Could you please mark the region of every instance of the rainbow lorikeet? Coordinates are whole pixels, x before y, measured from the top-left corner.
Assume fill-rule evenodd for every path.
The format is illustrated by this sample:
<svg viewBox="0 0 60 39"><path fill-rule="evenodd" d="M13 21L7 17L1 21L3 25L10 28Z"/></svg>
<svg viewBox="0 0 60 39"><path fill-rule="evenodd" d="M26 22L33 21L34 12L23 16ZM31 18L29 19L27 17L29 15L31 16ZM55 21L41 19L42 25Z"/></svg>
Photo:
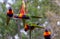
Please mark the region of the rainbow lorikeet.
<svg viewBox="0 0 60 39"><path fill-rule="evenodd" d="M7 19L6 24L8 25L10 20L13 16L13 11L11 7L9 7L9 9L7 11Z"/></svg>
<svg viewBox="0 0 60 39"><path fill-rule="evenodd" d="M33 16L27 15L29 16L25 15L28 13L26 13L27 11L26 7L25 2L26 1L22 0L22 3L19 14L18 16L14 16L15 18L26 19L30 19L30 17L33 18L43 18L38 16Z"/></svg>
<svg viewBox="0 0 60 39"><path fill-rule="evenodd" d="M33 26L25 25L24 29L25 31L32 30L36 27Z"/></svg>
<svg viewBox="0 0 60 39"><path fill-rule="evenodd" d="M24 0L22 0L22 3L19 14L18 15L14 15L14 18L18 18L22 19L23 23L24 27L25 25L25 23L26 19L37 18L41 18L43 17L36 16L32 16L26 13L26 8Z"/></svg>
<svg viewBox="0 0 60 39"><path fill-rule="evenodd" d="M46 29L44 33L43 34L45 39L51 39L51 32Z"/></svg>
<svg viewBox="0 0 60 39"><path fill-rule="evenodd" d="M44 30L44 27L36 25L37 24L32 25L28 25L26 23L24 29L25 31L32 30L35 28L43 28Z"/></svg>

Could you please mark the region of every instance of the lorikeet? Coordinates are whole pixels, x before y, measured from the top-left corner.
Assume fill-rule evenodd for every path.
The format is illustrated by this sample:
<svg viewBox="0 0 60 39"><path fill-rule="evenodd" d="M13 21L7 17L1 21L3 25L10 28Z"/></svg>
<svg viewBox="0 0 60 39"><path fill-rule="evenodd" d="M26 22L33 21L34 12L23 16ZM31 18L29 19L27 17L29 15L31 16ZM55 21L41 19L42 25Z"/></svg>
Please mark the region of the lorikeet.
<svg viewBox="0 0 60 39"><path fill-rule="evenodd" d="M27 14L27 11L26 6L24 0L22 0L22 4L20 8L20 11L18 16L14 16L14 18L26 19L30 19L30 17L33 18L41 18L43 17L35 16L31 16L27 15L29 16L25 15Z"/></svg>
<svg viewBox="0 0 60 39"><path fill-rule="evenodd" d="M25 31L32 30L35 28L44 28L44 27L36 25L37 24L33 25L28 25L26 23L24 29Z"/></svg>
<svg viewBox="0 0 60 39"><path fill-rule="evenodd" d="M51 39L51 32L46 29L44 33L44 38L47 39Z"/></svg>
<svg viewBox="0 0 60 39"><path fill-rule="evenodd" d="M33 26L25 25L24 29L25 31L32 30L36 27Z"/></svg>
<svg viewBox="0 0 60 39"><path fill-rule="evenodd" d="M13 16L13 11L11 7L9 7L9 9L7 11L7 22L6 22L8 26L10 20Z"/></svg>
<svg viewBox="0 0 60 39"><path fill-rule="evenodd" d="M24 0L22 0L22 3L19 14L14 16L14 18L18 18L22 19L24 27L25 25L25 23L26 19L37 18L41 18L43 17L33 16L32 16L26 13L26 8ZM32 25L31 27L33 27Z"/></svg>

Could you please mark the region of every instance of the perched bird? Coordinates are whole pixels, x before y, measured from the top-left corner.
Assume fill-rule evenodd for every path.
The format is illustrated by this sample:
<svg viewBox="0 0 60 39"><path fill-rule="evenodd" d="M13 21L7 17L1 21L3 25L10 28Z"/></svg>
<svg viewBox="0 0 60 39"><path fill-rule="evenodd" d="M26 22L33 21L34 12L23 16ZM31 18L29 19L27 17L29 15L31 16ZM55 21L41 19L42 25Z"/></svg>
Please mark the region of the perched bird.
<svg viewBox="0 0 60 39"><path fill-rule="evenodd" d="M22 4L20 8L18 16L16 15L15 14L14 18L26 19L30 19L30 17L33 18L41 18L43 17L35 16L31 16L27 15L28 10L27 9L25 3L25 2L26 1L22 0Z"/></svg>
<svg viewBox="0 0 60 39"><path fill-rule="evenodd" d="M46 29L44 33L44 38L47 39L51 39L51 32Z"/></svg>
<svg viewBox="0 0 60 39"><path fill-rule="evenodd" d="M13 11L11 7L9 7L7 11L7 22L6 20L7 24L8 25L10 20L13 16Z"/></svg>
<svg viewBox="0 0 60 39"><path fill-rule="evenodd" d="M17 18L22 19L24 28L25 26L25 22L27 19L36 18L41 18L43 17L36 16L32 16L29 14L27 14L28 9L27 11L26 7L25 2L26 1L22 0L22 4L20 8L19 13L18 15L14 15L14 18ZM31 25L29 25L25 27L28 27L29 29L33 27L34 27L34 25L30 27L29 26ZM36 26L35 25L35 27L36 27Z"/></svg>
<svg viewBox="0 0 60 39"><path fill-rule="evenodd" d="M25 31L32 30L36 27L33 26L25 25L24 29Z"/></svg>
<svg viewBox="0 0 60 39"><path fill-rule="evenodd" d="M44 27L36 25L36 24L31 25L25 24L24 30L26 31L35 29L36 28L44 28Z"/></svg>

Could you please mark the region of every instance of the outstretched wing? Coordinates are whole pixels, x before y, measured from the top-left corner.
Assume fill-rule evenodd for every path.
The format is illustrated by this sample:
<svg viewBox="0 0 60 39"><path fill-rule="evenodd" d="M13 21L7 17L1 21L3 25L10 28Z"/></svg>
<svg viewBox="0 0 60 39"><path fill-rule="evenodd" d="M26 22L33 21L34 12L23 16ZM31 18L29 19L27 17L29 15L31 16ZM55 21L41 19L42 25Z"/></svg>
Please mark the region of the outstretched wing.
<svg viewBox="0 0 60 39"><path fill-rule="evenodd" d="M31 24L31 26L34 26L36 28L43 28L44 30L44 27L42 26L40 26L36 24Z"/></svg>
<svg viewBox="0 0 60 39"><path fill-rule="evenodd" d="M35 16L30 16L33 18L41 18L43 17Z"/></svg>

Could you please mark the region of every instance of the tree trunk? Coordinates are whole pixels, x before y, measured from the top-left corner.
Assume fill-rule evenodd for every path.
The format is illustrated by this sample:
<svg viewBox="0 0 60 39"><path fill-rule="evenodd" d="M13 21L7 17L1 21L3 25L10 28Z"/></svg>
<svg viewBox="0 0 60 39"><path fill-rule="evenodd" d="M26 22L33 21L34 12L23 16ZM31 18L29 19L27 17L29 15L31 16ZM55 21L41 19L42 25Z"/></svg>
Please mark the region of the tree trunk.
<svg viewBox="0 0 60 39"><path fill-rule="evenodd" d="M8 39L8 34L6 34L3 39Z"/></svg>
<svg viewBox="0 0 60 39"><path fill-rule="evenodd" d="M12 35L12 39L15 39L14 35L13 37Z"/></svg>
<svg viewBox="0 0 60 39"><path fill-rule="evenodd" d="M23 39L22 38L20 30L20 26L18 22L18 20L16 20L16 23L18 27L18 35L19 39Z"/></svg>
<svg viewBox="0 0 60 39"><path fill-rule="evenodd" d="M29 39L31 39L31 29L29 32Z"/></svg>
<svg viewBox="0 0 60 39"><path fill-rule="evenodd" d="M18 23L18 33L19 39L23 39L22 38L20 30L20 25Z"/></svg>

